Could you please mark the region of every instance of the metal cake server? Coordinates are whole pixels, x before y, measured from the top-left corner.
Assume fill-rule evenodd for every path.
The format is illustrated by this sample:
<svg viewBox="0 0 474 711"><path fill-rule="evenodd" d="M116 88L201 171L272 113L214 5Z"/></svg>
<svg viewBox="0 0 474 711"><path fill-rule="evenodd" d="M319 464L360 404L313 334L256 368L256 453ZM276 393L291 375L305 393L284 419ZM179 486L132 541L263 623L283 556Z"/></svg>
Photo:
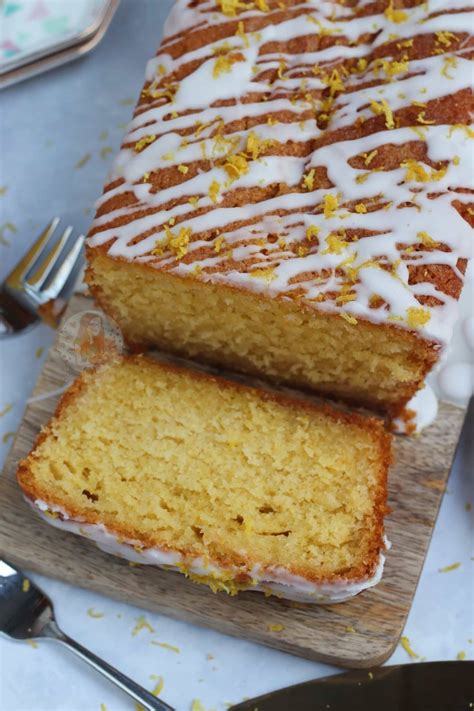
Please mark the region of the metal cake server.
<svg viewBox="0 0 474 711"><path fill-rule="evenodd" d="M108 679L118 686L148 711L174 711L172 707L152 694L62 632L55 621L53 607L50 599L18 570L8 563L0 560L0 632L14 639L21 640L45 638L59 641Z"/></svg>

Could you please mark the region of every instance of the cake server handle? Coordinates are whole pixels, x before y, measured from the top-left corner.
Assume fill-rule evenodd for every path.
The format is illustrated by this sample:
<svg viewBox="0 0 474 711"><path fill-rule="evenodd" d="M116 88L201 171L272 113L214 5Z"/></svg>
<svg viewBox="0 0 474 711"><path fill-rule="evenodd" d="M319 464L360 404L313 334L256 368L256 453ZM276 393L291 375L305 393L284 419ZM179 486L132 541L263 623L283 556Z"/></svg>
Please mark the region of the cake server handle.
<svg viewBox="0 0 474 711"><path fill-rule="evenodd" d="M114 683L141 705L147 711L174 711L173 707L158 698L138 684L71 638L64 634L58 626L53 618L42 628L41 637L53 639L62 643L78 656L110 681Z"/></svg>

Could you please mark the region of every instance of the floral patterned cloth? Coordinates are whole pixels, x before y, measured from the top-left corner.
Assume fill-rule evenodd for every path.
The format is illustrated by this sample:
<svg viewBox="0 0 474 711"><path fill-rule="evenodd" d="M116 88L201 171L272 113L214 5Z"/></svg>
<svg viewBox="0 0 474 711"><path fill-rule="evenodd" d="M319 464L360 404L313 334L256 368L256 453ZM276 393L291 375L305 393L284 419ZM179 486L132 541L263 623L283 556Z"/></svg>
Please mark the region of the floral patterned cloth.
<svg viewBox="0 0 474 711"><path fill-rule="evenodd" d="M24 59L26 62L30 53L47 51L60 43L70 40L79 35L96 22L103 12L104 6L108 4L108 0L4 0L0 5L0 68L12 62Z"/></svg>

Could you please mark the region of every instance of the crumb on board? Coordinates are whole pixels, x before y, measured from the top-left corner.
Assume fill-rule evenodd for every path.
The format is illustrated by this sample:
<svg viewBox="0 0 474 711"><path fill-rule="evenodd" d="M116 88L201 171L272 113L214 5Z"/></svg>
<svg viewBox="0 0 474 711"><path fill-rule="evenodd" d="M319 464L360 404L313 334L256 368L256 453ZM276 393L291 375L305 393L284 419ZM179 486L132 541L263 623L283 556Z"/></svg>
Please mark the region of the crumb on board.
<svg viewBox="0 0 474 711"><path fill-rule="evenodd" d="M151 634L155 632L154 628L151 625L146 619L144 615L140 615L140 616L136 618L136 623L132 631L132 636L136 636L142 629L147 629Z"/></svg>
<svg viewBox="0 0 474 711"><path fill-rule="evenodd" d="M419 655L412 649L410 641L408 637L403 635L400 639L400 643L403 648L412 659L419 659Z"/></svg>
<svg viewBox="0 0 474 711"><path fill-rule="evenodd" d="M180 653L180 648L176 646L169 644L165 642L160 642L156 640L151 640L150 644L163 648L176 653Z"/></svg>
<svg viewBox="0 0 474 711"><path fill-rule="evenodd" d="M461 566L461 562L456 562L454 563L440 568L438 572L443 573L445 573L453 571L457 569Z"/></svg>
<svg viewBox="0 0 474 711"><path fill-rule="evenodd" d="M282 624L276 623L268 623L267 626L268 631L273 632L279 632L283 630L284 630L284 626Z"/></svg>
<svg viewBox="0 0 474 711"><path fill-rule="evenodd" d="M87 610L87 612L88 616L94 619L99 619L103 617L104 617L104 613L102 612L97 611L92 607Z"/></svg>

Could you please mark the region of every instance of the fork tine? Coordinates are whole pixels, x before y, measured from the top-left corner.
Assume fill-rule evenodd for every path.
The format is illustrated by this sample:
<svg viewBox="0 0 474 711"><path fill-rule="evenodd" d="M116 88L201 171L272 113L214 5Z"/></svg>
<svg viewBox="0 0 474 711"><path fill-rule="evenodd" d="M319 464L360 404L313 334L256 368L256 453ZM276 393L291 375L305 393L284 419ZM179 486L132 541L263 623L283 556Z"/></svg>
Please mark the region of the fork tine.
<svg viewBox="0 0 474 711"><path fill-rule="evenodd" d="M68 226L64 231L60 238L49 252L40 262L33 274L27 273L25 279L25 283L29 288L37 290L41 289L57 263L58 263L66 245L69 237L73 230L72 226Z"/></svg>
<svg viewBox="0 0 474 711"><path fill-rule="evenodd" d="M71 273L74 269L78 261L81 250L85 240L85 236L81 234L74 239L70 250L60 266L47 285L46 289L42 291L42 301L46 297L49 299L54 299L60 294L61 290L66 283Z"/></svg>
<svg viewBox="0 0 474 711"><path fill-rule="evenodd" d="M59 223L60 218L55 216L30 249L22 258L12 271L6 278L5 283L12 288L20 288L25 275L32 267Z"/></svg>

